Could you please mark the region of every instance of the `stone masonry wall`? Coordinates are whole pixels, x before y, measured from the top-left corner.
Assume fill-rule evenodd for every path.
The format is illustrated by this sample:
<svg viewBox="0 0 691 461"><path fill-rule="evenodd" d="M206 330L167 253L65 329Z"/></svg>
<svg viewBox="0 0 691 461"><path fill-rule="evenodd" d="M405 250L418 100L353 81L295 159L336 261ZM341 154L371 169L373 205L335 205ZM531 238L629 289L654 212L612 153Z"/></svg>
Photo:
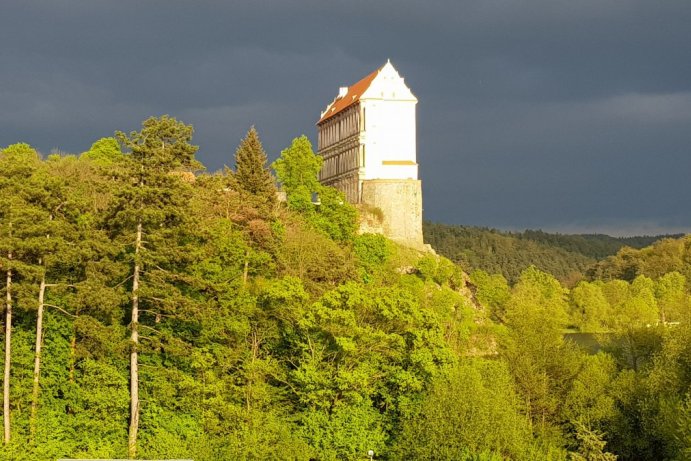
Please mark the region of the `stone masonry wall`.
<svg viewBox="0 0 691 461"><path fill-rule="evenodd" d="M362 203L381 209L383 216L382 226L384 235L391 239L412 247L423 248L422 217L422 200L421 181L412 179L398 180L364 180L362 186Z"/></svg>

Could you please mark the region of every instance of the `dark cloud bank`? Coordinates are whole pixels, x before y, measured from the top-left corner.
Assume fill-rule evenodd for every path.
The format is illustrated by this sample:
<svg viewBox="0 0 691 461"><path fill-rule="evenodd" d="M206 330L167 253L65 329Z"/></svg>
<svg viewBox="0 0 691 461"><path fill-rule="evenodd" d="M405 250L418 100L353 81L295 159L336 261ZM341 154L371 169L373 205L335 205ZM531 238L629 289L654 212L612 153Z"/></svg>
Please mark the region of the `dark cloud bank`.
<svg viewBox="0 0 691 461"><path fill-rule="evenodd" d="M564 231L603 231L620 234L691 231L691 26L691 4L686 0L660 2L624 0L525 0L328 2L318 1L187 2L181 1L7 1L0 5L0 146L23 140L48 153L52 148L81 153L97 138L136 128L147 116L168 113L195 126L200 159L212 170L231 163L235 147L251 123L257 126L272 159L299 133L315 137L314 123L339 86L350 84L391 58L418 97L418 153L425 196L425 219L512 229L535 228Z"/></svg>

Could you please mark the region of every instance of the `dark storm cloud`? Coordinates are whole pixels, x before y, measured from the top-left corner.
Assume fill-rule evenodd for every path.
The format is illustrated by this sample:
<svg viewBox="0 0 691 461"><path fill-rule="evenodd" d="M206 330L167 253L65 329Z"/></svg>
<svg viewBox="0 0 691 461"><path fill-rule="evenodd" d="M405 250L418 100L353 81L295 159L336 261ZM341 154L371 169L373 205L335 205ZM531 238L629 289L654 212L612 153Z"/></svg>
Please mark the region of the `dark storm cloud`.
<svg viewBox="0 0 691 461"><path fill-rule="evenodd" d="M4 1L0 7L0 146L23 140L46 152L53 148L80 153L94 140L119 130L134 130L147 115L170 113L195 126L200 159L212 170L232 161L233 150L250 124L256 124L272 158L301 132L314 137L314 121L340 85L350 84L391 58L418 98L418 145L427 219L512 228L537 227L562 230L628 232L691 229L691 183L685 179L691 168L691 6L687 1L561 0L393 1L362 2L286 1L219 2L205 1Z"/></svg>

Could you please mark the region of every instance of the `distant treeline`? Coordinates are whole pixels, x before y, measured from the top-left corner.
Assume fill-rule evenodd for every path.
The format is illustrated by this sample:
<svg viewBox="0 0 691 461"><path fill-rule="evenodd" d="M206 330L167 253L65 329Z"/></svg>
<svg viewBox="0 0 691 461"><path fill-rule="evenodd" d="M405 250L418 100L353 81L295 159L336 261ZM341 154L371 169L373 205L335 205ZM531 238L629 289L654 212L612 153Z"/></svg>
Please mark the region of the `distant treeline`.
<svg viewBox="0 0 691 461"><path fill-rule="evenodd" d="M439 253L460 264L469 272L479 269L492 273L500 273L511 282L516 282L522 270L532 265L555 276L560 280L570 284L581 278L595 263L615 254L623 248L628 247L638 250L666 237L680 237L681 235L664 236L616 237L600 234L573 235L544 232L540 230L527 230L523 232L507 232L489 228L425 222L423 228L426 242L431 244Z"/></svg>

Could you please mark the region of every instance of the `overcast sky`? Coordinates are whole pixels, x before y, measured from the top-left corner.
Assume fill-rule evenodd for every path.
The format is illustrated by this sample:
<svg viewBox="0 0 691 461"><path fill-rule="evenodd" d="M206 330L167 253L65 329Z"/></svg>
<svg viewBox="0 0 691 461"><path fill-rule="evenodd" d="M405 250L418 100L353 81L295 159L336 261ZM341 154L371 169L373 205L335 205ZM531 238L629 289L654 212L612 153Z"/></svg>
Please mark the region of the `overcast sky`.
<svg viewBox="0 0 691 461"><path fill-rule="evenodd" d="M200 160L212 171L231 164L236 146L251 124L257 127L271 161L300 133L316 139L315 122L341 86L349 86L390 59L418 98L418 159L424 194L424 215L426 220L511 229L539 228L547 230L625 234L691 231L691 0L401 0L397 1L255 0L251 1L99 0L0 0L0 147L24 140L46 154L55 149L76 153L87 150L93 141L119 130L134 131L147 116L169 114L194 125Z"/></svg>

